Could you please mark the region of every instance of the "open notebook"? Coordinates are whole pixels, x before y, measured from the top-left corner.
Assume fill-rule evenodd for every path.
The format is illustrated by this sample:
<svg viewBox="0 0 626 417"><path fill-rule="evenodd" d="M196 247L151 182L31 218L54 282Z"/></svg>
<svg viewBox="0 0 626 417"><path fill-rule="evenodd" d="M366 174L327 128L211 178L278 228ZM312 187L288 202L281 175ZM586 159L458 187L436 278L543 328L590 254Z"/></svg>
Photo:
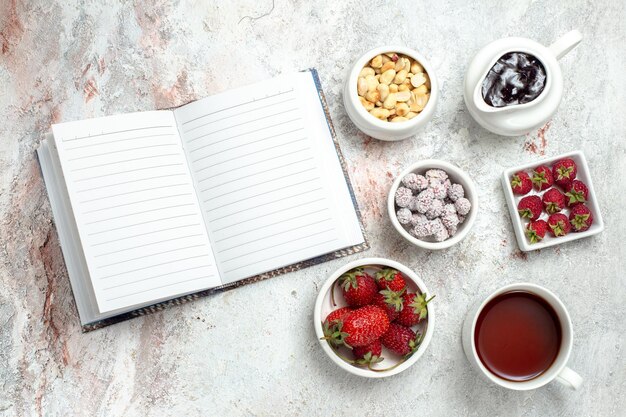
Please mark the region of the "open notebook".
<svg viewBox="0 0 626 417"><path fill-rule="evenodd" d="M367 243L315 70L309 70L279 77L196 101L173 110L142 112L53 125L38 153L83 329L89 330L226 288L239 285L366 249Z"/></svg>

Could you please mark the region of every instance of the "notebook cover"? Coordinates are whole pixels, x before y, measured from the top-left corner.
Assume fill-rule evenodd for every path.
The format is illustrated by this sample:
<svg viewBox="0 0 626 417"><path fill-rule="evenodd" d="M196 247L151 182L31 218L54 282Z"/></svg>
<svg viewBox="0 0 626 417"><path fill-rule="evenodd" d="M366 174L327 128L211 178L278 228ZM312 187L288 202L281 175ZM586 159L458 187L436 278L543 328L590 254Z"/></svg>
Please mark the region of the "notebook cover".
<svg viewBox="0 0 626 417"><path fill-rule="evenodd" d="M129 319L154 313L175 305L179 305L216 293L232 289L287 273L296 271L328 261L361 252L370 248L363 224L362 218L348 174L345 160L339 146L334 128L318 74L316 69L312 68L304 71L311 72L326 118L328 126L349 191L356 213L359 224L364 238L364 242L294 264L270 271L232 283L168 300L95 322L82 325L82 331L87 332L99 329Z"/></svg>

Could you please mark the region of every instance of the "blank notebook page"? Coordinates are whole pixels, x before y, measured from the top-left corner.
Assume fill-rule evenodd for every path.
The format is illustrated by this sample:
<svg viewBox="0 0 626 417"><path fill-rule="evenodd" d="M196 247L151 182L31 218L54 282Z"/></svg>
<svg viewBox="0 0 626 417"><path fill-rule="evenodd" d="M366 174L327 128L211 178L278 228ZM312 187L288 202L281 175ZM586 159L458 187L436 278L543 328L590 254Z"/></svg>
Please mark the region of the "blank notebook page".
<svg viewBox="0 0 626 417"><path fill-rule="evenodd" d="M162 300L216 286L221 285L201 212L171 111L155 111L109 117L61 124L53 126L54 139L87 263L99 309L101 313L142 303Z"/></svg>
<svg viewBox="0 0 626 417"><path fill-rule="evenodd" d="M209 233L223 283L229 283L360 243L364 240L311 72L301 72L276 78L216 95L181 107L174 112Z"/></svg>

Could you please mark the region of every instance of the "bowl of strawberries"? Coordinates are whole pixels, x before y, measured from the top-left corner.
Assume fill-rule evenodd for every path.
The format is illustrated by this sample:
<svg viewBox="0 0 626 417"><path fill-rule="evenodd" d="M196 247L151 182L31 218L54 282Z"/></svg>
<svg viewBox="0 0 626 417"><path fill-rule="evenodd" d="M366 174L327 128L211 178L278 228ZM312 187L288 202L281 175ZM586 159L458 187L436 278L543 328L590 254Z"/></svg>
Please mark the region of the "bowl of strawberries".
<svg viewBox="0 0 626 417"><path fill-rule="evenodd" d="M535 250L594 235L603 231L604 225L595 195L587 162L582 152L577 151L546 159L539 162L516 167L505 170L502 177L502 182L518 244L522 251Z"/></svg>
<svg viewBox="0 0 626 417"><path fill-rule="evenodd" d="M400 263L382 258L366 258L349 263L336 271L325 282L318 295L314 311L314 323L316 334L324 351L338 366L355 375L372 378L380 378L397 374L409 368L421 357L431 340L434 326L434 314L432 304L434 296L429 293L424 283L415 272Z"/></svg>

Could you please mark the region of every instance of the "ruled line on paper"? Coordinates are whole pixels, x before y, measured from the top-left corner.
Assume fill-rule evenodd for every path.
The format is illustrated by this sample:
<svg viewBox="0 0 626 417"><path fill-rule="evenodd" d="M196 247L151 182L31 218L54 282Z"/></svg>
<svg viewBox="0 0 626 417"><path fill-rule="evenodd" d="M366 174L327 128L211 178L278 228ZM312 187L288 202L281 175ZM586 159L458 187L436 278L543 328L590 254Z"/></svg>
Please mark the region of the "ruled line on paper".
<svg viewBox="0 0 626 417"><path fill-rule="evenodd" d="M291 133L302 130L305 128L301 127L296 129L285 132L278 134L267 136L263 138L257 140L244 143L240 145L235 146L207 155L211 157L234 149L235 149L253 144L267 140L275 138Z"/></svg>
<svg viewBox="0 0 626 417"><path fill-rule="evenodd" d="M284 190L284 189L300 185L306 183L321 179L319 176L317 177L300 182L299 183L291 184L278 188L261 193L254 195L248 196L245 198L224 204L224 205L207 210L205 211L208 213L220 209L224 207L244 201L274 192ZM214 198L212 196L206 200L202 201L206 203Z"/></svg>
<svg viewBox="0 0 626 417"><path fill-rule="evenodd" d="M166 154L150 156L130 159L126 160L118 161L111 162L98 165L91 165L86 167L74 169L72 169L72 172L80 171L83 170L96 168L120 163L131 162L148 159L163 157L174 156L179 155L176 153L172 153L170 154Z"/></svg>
<svg viewBox="0 0 626 417"><path fill-rule="evenodd" d="M217 195L213 195L212 198L215 199L234 193L261 185L267 184L271 182L279 180L284 179L284 175L279 177L275 178L264 181L244 187L241 187L222 194ZM316 167L311 167L311 168L293 173L289 173L290 176L294 176L303 173L311 171L316 170ZM201 190L202 192L206 190Z"/></svg>
<svg viewBox="0 0 626 417"><path fill-rule="evenodd" d="M189 183L180 183L178 184L166 185L142 189L121 193L109 195L87 200L80 201L81 204L85 204L103 199L106 199L125 195L138 193L146 191L152 191L160 189L189 185Z"/></svg>
<svg viewBox="0 0 626 417"><path fill-rule="evenodd" d="M281 92L271 95L241 103L225 108L220 109L200 116L189 120L182 123L184 127L184 125L208 116L214 114L227 110L245 105L252 103L257 102L284 94L289 93L294 91L292 87L292 89Z"/></svg>
<svg viewBox="0 0 626 417"><path fill-rule="evenodd" d="M96 255L93 257L95 258L123 252L157 244L178 240L194 237L202 236L202 234L192 234L194 235L189 235L172 238L161 240L156 242L152 242L139 245L132 247L121 249Z"/></svg>
<svg viewBox="0 0 626 417"><path fill-rule="evenodd" d="M77 190L77 193L92 191L104 188L112 187L122 185L133 183L141 181L145 181L149 180L169 177L185 175L185 173L179 173L177 174L169 174L151 177L145 178L136 179L128 181L101 186L81 190Z"/></svg>
<svg viewBox="0 0 626 417"><path fill-rule="evenodd" d="M194 223L190 224L178 226L155 230L148 232L133 235L120 238L97 243L90 246L93 247L100 246L106 244L118 242L122 240L130 239L142 236L144 236L156 233L189 227L193 227L201 225L200 223Z"/></svg>
<svg viewBox="0 0 626 417"><path fill-rule="evenodd" d="M250 255L270 249L273 249L279 246L305 239L326 233L330 231L334 231L336 229L332 228L328 229L308 235L299 237L294 239L275 244L267 247L255 250L251 252L247 252L222 261L224 263Z"/></svg>
<svg viewBox="0 0 626 417"><path fill-rule="evenodd" d="M202 265L198 266L184 269L181 270L173 271L162 274L155 275L137 280L133 281L126 282L116 285L103 288L103 290L109 290L145 281L170 275L176 274L182 272L187 272L193 270L210 267L212 265Z"/></svg>
<svg viewBox="0 0 626 417"><path fill-rule="evenodd" d="M100 143L81 145L83 146L66 147L65 150L70 151L77 149L81 149L89 147L105 145L108 145L112 143L130 141L139 139L152 138L167 136L177 136L171 132L166 134L149 135L127 138L110 141Z"/></svg>
<svg viewBox="0 0 626 417"><path fill-rule="evenodd" d="M181 193L183 194L169 195L156 197L149 199L142 200L138 201L125 203L112 206L104 207L96 209L83 212L83 214L90 214L96 212L127 206L135 204L145 203L146 202L162 200L163 199L179 197L192 195L192 193Z"/></svg>
<svg viewBox="0 0 626 417"><path fill-rule="evenodd" d="M101 136L105 136L115 134L135 131L146 130L150 129L167 128L173 128L169 125L164 126L148 126L139 128L129 129L119 131L109 132L84 136L80 137L76 137L72 139L63 139L63 142L72 142L77 140L88 139Z"/></svg>
<svg viewBox="0 0 626 417"><path fill-rule="evenodd" d="M186 204L176 205L147 210L139 212L122 215L99 220L85 223L87 225L98 223L106 221L111 220L127 217L140 214L173 208L194 205L193 203L188 203Z"/></svg>
<svg viewBox="0 0 626 417"><path fill-rule="evenodd" d="M258 161L253 162L249 164L239 166L213 175L205 178L203 180L212 178L234 171L244 168L260 164L261 163L277 159L283 157L292 155L301 152L305 151L310 150L310 146L306 148L300 149L295 151L291 151L287 153L265 159ZM195 170L196 174L197 173L207 169L206 167Z"/></svg>
<svg viewBox="0 0 626 417"><path fill-rule="evenodd" d="M193 216L197 213L188 213L190 214L185 214L174 216L163 218L151 220L123 226L115 228L107 229L100 231L96 232L88 233L88 236L91 236L103 233L107 233L118 230L151 223L179 218Z"/></svg>
<svg viewBox="0 0 626 417"><path fill-rule="evenodd" d="M177 146L176 144L170 143L168 144L161 144L149 145L138 147L119 150L112 151L98 154L92 154L84 156L73 158L68 159L70 162L87 158L91 158L96 157L113 154L146 149L158 147L171 146Z"/></svg>
<svg viewBox="0 0 626 417"><path fill-rule="evenodd" d="M269 169L263 171L257 172L253 175L258 175L264 173L273 171L282 168L296 164L308 161L314 159L314 157L310 157L302 160L291 162L287 164L279 166L273 167ZM221 186L226 185L239 180L249 178L249 174L241 177L234 179L228 181L208 188L201 190L201 192L207 191ZM206 180L211 178L204 178L206 179L199 180L198 183Z"/></svg>
<svg viewBox="0 0 626 417"><path fill-rule="evenodd" d="M118 175L126 173L135 172L150 169L162 168L166 167L175 166L182 166L184 163L175 163L171 164L168 164L153 166L146 167L123 171L120 171L112 173L106 174L90 177L83 178L74 180L75 183L90 180L97 179L113 175Z"/></svg>
<svg viewBox="0 0 626 417"><path fill-rule="evenodd" d="M315 200L314 200L288 207L272 212L262 215L253 217L253 218L235 223L225 226L213 231L216 233L234 226L245 223L251 221L257 220L260 218L266 217L271 215L285 211L321 201L326 198L320 198Z"/></svg>
<svg viewBox="0 0 626 417"><path fill-rule="evenodd" d="M327 218L302 225L289 229L264 236L253 240L249 240L243 243L233 246L219 250L218 253L222 253L245 245L251 243L257 242L266 239L274 237L300 229L322 223L332 220L332 218ZM314 235L309 235L311 236L306 236L300 237L294 240L303 239ZM334 228L332 228L324 231L324 232L334 230Z"/></svg>
<svg viewBox="0 0 626 417"><path fill-rule="evenodd" d="M117 265L124 263L146 258L158 255L175 252L177 251L190 249L198 247L202 247L206 246L204 243L202 244L189 246L171 249L164 251L144 255L137 257L124 260L108 264L98 266L97 268L104 268Z"/></svg>
<svg viewBox="0 0 626 417"><path fill-rule="evenodd" d="M190 151L191 152L195 152L199 150L228 140L247 135L251 133L256 133L260 131L283 125L289 123L303 119L300 117L286 121L281 122L274 125L269 126L246 132L236 135L225 138L199 147Z"/></svg>
<svg viewBox="0 0 626 417"><path fill-rule="evenodd" d="M267 119L271 117L277 116L298 110L300 109L297 107L293 108L273 114L264 116L256 119L247 120L240 123L223 128L209 132L207 133L188 140L188 144L198 139L206 137L214 134L220 132L241 126L261 120Z"/></svg>
<svg viewBox="0 0 626 417"><path fill-rule="evenodd" d="M119 297L108 298L107 301L111 301L132 296L139 294L156 290L168 287L185 283L195 281L202 279L206 279L210 278L214 276L213 274L209 275L204 275L199 277L181 281L176 281L176 282L157 287L150 287L149 289L126 294L118 296Z"/></svg>
<svg viewBox="0 0 626 417"><path fill-rule="evenodd" d="M204 257L208 256L205 254L184 258L169 261L157 264L150 265L145 267L138 268L133 270L124 271L120 273L100 277L100 279L106 279L130 273L132 273L151 268L170 264ZM211 264L207 266L212 266Z"/></svg>
<svg viewBox="0 0 626 417"><path fill-rule="evenodd" d="M297 216L285 219L282 219L276 222L261 226L257 227L258 228L249 229L245 231L216 240L215 239L215 243L217 243L236 237L249 233L260 230L267 227L274 226L274 225L297 219L299 219L312 214L316 214L323 211L329 210L328 208L324 208L312 212L299 214Z"/></svg>
<svg viewBox="0 0 626 417"><path fill-rule="evenodd" d="M205 169L219 165L248 156L257 154L264 151L277 148L302 141L307 139L307 137L303 137L291 141L278 144L273 146L260 149L246 154L242 154L232 158L224 160L220 162L204 167ZM192 161L193 164L201 160L206 159L214 155L207 155Z"/></svg>
<svg viewBox="0 0 626 417"><path fill-rule="evenodd" d="M325 244L338 240L337 237L329 240L298 249L272 256L270 257L244 265L225 271L227 273L243 268L263 262L274 259L278 257L305 250L308 249Z"/></svg>
<svg viewBox="0 0 626 417"><path fill-rule="evenodd" d="M251 207L235 212L229 214L218 218L212 219L209 221L216 221L237 214L254 209L271 204L289 199L295 197L313 192L318 191L322 189L322 187L320 187L315 189L306 191L301 193L295 194L276 200L255 206Z"/></svg>
<svg viewBox="0 0 626 417"><path fill-rule="evenodd" d="M245 111L237 113L233 115L225 117L220 118L210 122L204 123L206 124L199 125L184 132L186 134L192 131L205 126L221 121L231 118L241 116L239 115L250 113L258 110L262 110L291 101L295 100L295 97L292 98L260 107Z"/></svg>

